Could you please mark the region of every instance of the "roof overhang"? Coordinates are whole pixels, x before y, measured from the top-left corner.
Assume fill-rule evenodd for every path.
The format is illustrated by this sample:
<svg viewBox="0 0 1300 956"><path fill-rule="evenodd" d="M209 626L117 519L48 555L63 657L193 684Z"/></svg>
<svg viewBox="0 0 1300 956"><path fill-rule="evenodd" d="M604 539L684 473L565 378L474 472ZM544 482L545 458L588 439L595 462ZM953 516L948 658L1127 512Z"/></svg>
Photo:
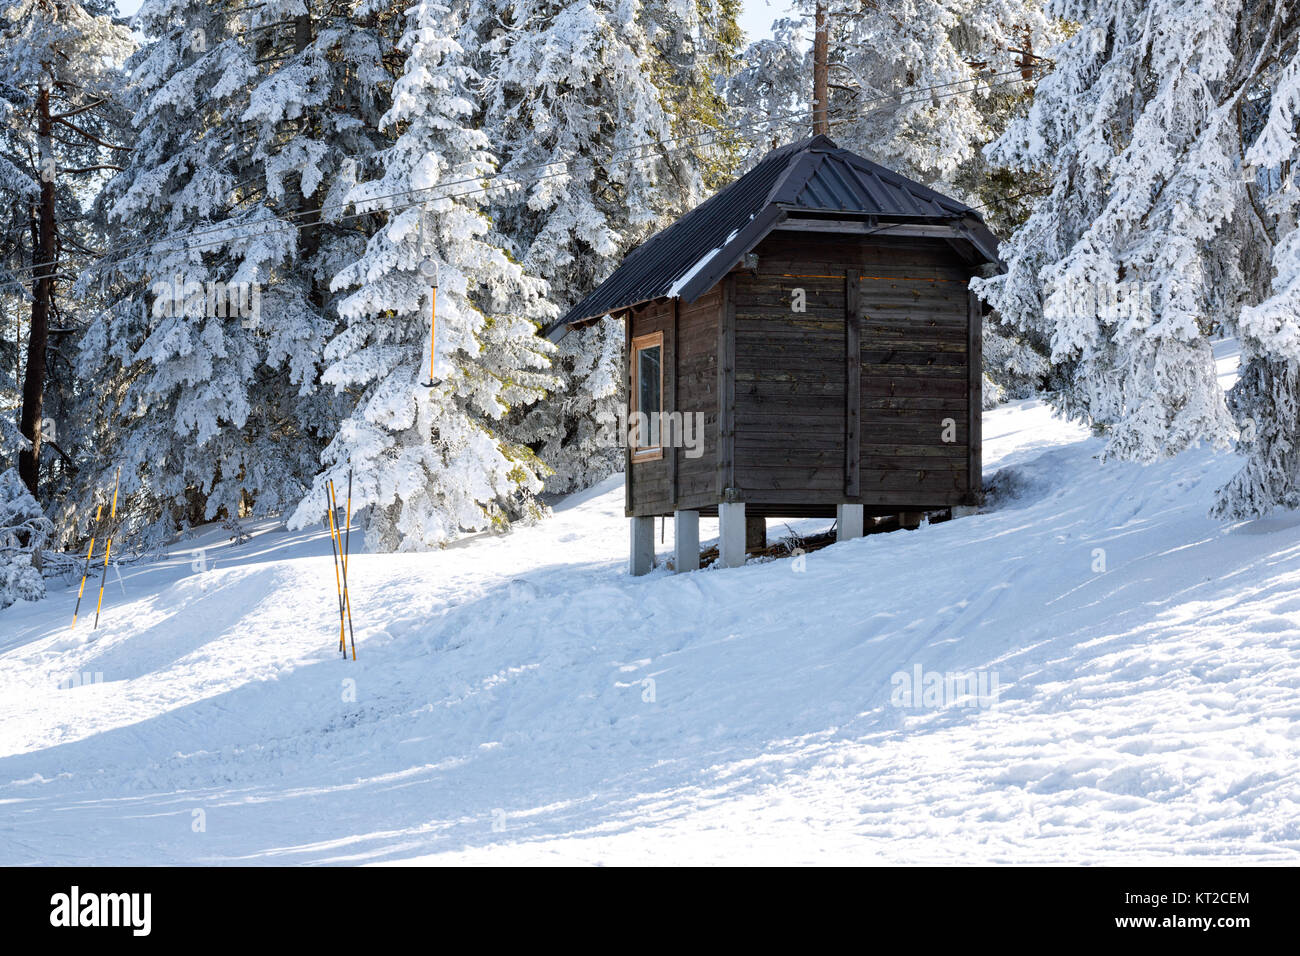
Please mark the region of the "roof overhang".
<svg viewBox="0 0 1300 956"><path fill-rule="evenodd" d="M942 239L951 243L971 265L993 265L999 272L1005 268L997 253L997 238L977 219L969 214L944 217L893 215L886 217L822 209L805 209L778 204L765 208L721 247L713 251L702 264L660 298L679 299L686 305L696 301L743 261L743 257L773 232L840 234ZM556 343L572 328L583 326L607 314L620 313L655 299L646 299L601 312L577 316L551 330L546 337Z"/></svg>

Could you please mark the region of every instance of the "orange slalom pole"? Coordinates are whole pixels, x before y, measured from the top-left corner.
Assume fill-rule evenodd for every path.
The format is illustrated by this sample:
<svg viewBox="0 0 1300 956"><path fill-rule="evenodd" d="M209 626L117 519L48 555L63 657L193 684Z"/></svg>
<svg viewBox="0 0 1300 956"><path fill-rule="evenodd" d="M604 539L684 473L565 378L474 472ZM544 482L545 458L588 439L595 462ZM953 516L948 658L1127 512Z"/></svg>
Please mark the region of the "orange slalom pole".
<svg viewBox="0 0 1300 956"><path fill-rule="evenodd" d="M431 315L430 348L430 372L429 381L421 384L432 389L437 384L434 377L436 332L436 302L437 286L435 278L431 291Z"/></svg>
<svg viewBox="0 0 1300 956"><path fill-rule="evenodd" d="M433 293L429 295L429 381L433 382L433 349L434 333L438 328L438 286L433 286Z"/></svg>
<svg viewBox="0 0 1300 956"><path fill-rule="evenodd" d="M343 534L340 529L338 533L338 549L342 557L342 605L346 615L346 623L350 630L352 623L350 609L350 599L347 576L347 555L344 550ZM341 618L340 633L340 647L346 657L346 642L344 634L344 622ZM332 508L337 509L336 496L331 479L329 483L332 499ZM355 661L355 642L353 638L353 658ZM348 519L350 521L350 503Z"/></svg>
<svg viewBox="0 0 1300 956"><path fill-rule="evenodd" d="M79 589L77 601L74 610L74 616L71 629L75 629L79 608L84 592L84 586L88 576L90 563L92 559L95 540L95 532L98 528L102 512L102 502L97 508L95 520L95 526L92 531L87 557L87 563L84 570Z"/></svg>
<svg viewBox="0 0 1300 956"><path fill-rule="evenodd" d="M112 542L111 524L115 519L119 485L120 471L120 466L115 475L115 482L110 514L110 530L106 542L105 557L101 579L95 622L93 629L97 629L98 622L102 608L102 600Z"/></svg>
<svg viewBox="0 0 1300 956"><path fill-rule="evenodd" d="M355 638L350 607L350 597L347 586L347 570L350 553L350 517L352 481L352 472L350 468L345 524L346 534L343 565L344 573L344 595L348 621L349 636L351 641L353 660L356 661Z"/></svg>
<svg viewBox="0 0 1300 956"><path fill-rule="evenodd" d="M334 510L335 506L333 492L332 480L327 480L327 508L332 550L335 558L334 565L336 580L336 590L338 595L340 618L340 651L345 653L343 588L339 578L339 555L338 540L335 533Z"/></svg>

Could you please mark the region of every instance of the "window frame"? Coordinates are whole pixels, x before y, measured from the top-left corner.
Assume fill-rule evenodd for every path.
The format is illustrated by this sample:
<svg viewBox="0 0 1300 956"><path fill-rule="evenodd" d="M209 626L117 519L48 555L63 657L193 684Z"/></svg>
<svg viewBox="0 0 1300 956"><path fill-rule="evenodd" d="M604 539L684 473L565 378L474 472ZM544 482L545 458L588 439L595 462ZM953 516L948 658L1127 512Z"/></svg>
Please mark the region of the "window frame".
<svg viewBox="0 0 1300 956"><path fill-rule="evenodd" d="M640 352L658 346L660 353L658 384L659 390L659 413L664 412L664 369L665 355L663 330L635 337L631 340L629 410L629 422L633 421L633 417L639 410L640 384ZM640 446L642 436L637 434L630 449L632 463L663 459L664 454L662 428L658 446Z"/></svg>

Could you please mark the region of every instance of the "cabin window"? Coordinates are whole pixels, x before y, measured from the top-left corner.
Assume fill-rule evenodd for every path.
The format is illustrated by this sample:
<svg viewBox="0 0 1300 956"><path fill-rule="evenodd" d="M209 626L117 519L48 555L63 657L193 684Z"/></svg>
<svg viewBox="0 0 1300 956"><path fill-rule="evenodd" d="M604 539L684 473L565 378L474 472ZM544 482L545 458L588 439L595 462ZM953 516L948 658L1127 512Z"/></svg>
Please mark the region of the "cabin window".
<svg viewBox="0 0 1300 956"><path fill-rule="evenodd" d="M663 409L663 332L657 332L633 338L632 345L631 434L633 461L640 461L662 458L661 413Z"/></svg>

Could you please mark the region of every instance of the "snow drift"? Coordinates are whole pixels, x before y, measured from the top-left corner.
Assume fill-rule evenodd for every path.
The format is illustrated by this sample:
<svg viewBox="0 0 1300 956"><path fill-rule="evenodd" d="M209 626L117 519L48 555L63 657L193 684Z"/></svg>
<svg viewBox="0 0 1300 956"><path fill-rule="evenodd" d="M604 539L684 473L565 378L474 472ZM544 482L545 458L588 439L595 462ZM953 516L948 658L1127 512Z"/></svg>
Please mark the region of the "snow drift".
<svg viewBox="0 0 1300 956"><path fill-rule="evenodd" d="M336 658L337 614L328 538L319 527L292 534L266 525L245 545L227 546L216 528L157 563L111 576L101 627L69 629L75 586L0 612L0 863L711 862L1295 862L1300 855L1300 516L1224 525L1207 517L1215 488L1238 466L1233 457L1196 449L1160 466L1100 465L1100 442L1026 401L985 414L986 466L999 493L994 510L961 520L839 544L802 559L631 580L624 572L627 534L618 479L565 500L545 524L427 554L355 555L350 573L359 660ZM996 674L996 706L895 707L895 674L924 672ZM191 570L195 547L206 547L207 572Z"/></svg>

